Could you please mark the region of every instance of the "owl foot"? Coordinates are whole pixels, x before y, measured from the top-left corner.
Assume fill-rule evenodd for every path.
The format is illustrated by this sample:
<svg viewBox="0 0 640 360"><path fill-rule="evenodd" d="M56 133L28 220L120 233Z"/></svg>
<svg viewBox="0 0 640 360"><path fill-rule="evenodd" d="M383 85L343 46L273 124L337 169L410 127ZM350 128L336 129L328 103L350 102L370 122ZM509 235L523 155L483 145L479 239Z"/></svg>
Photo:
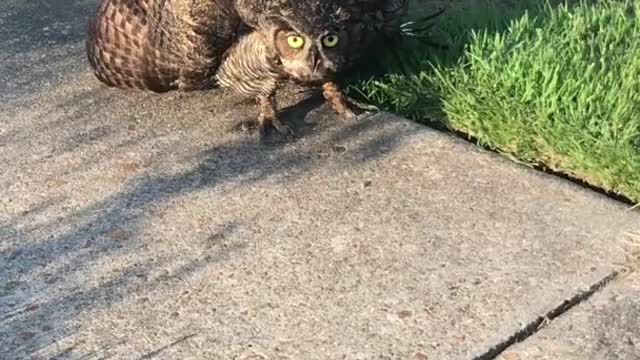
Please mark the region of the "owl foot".
<svg viewBox="0 0 640 360"><path fill-rule="evenodd" d="M348 120L357 118L356 110L360 114L364 112L376 112L380 110L375 106L362 103L345 95L338 87L335 83L330 82L323 84L323 95L332 109L339 115Z"/></svg>
<svg viewBox="0 0 640 360"><path fill-rule="evenodd" d="M377 106L360 102L348 96L344 95L344 98L347 103L353 107L354 107L366 112L380 112L380 110Z"/></svg>
<svg viewBox="0 0 640 360"><path fill-rule="evenodd" d="M263 118L259 117L258 122L258 129L261 136L262 137L266 136L269 127L273 127L277 132L284 136L291 136L294 134L292 129L288 126L283 124L276 116L269 118Z"/></svg>
<svg viewBox="0 0 640 360"><path fill-rule="evenodd" d="M293 130L289 126L285 125L280 121L266 118L261 121L255 119L246 119L238 123L234 128L237 130L244 132L253 132L257 130L262 136L266 135L270 127L272 127L279 133L283 135L293 135Z"/></svg>
<svg viewBox="0 0 640 360"><path fill-rule="evenodd" d="M260 111L259 112L257 124L260 135L263 137L267 134L267 128L271 126L277 130L281 135L288 136L293 135L292 129L288 126L283 124L277 116L274 104L274 100L269 97L262 97L258 98Z"/></svg>
<svg viewBox="0 0 640 360"><path fill-rule="evenodd" d="M326 82L322 87L324 97L331 108L339 115L346 119L352 119L356 117L355 113L349 108L344 95L340 90L336 84L332 82Z"/></svg>

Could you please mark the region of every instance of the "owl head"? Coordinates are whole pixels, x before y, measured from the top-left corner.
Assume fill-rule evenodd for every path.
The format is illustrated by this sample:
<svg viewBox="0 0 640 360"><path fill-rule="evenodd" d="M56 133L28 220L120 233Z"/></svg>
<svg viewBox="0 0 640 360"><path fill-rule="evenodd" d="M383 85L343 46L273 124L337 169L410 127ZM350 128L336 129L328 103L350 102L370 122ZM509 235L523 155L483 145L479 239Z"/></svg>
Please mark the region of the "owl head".
<svg viewBox="0 0 640 360"><path fill-rule="evenodd" d="M351 21L352 15L336 1L318 0L291 0L279 1L275 0L275 6L268 11L267 21L269 30L266 34L284 73L289 76L292 80L303 83L317 83L325 81L346 68L353 62L355 54L359 53L358 32Z"/></svg>

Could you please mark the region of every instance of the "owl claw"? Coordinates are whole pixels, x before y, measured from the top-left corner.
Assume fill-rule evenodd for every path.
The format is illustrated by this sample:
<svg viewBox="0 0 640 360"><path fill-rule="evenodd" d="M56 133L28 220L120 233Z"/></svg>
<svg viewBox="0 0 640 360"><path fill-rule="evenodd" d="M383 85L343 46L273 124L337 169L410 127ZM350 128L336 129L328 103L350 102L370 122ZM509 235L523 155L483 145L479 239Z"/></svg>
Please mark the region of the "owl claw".
<svg viewBox="0 0 640 360"><path fill-rule="evenodd" d="M347 109L340 115L346 120L353 120L357 118L357 115L352 111L348 109Z"/></svg>
<svg viewBox="0 0 640 360"><path fill-rule="evenodd" d="M275 108L274 100L272 96L262 96L258 98L259 104L258 127L260 135L263 139L266 135L268 127L272 127L276 130L283 136L292 136L293 132L289 126L283 124L278 117Z"/></svg>
<svg viewBox="0 0 640 360"><path fill-rule="evenodd" d="M273 128L282 136L289 137L294 135L293 130L288 126L284 124L276 117L267 117L259 119L257 126L259 133L261 138L266 138L269 128Z"/></svg>
<svg viewBox="0 0 640 360"><path fill-rule="evenodd" d="M245 120L236 125L236 129L240 130L244 132L248 132L254 130L258 128L258 125L256 120Z"/></svg>
<svg viewBox="0 0 640 360"><path fill-rule="evenodd" d="M347 96L341 91L340 91L335 83L329 82L323 85L323 94L329 105L336 113L345 119L349 120L356 119L359 114L367 112L378 112L381 110L373 105L365 104Z"/></svg>
<svg viewBox="0 0 640 360"><path fill-rule="evenodd" d="M371 104L365 104L345 95L345 100L348 104L361 110L365 112L378 112L382 111L376 106Z"/></svg>
<svg viewBox="0 0 640 360"><path fill-rule="evenodd" d="M353 120L362 118L374 113L380 112L380 109L374 105L363 103L345 95L343 99L346 106L343 114L341 115L347 120Z"/></svg>
<svg viewBox="0 0 640 360"><path fill-rule="evenodd" d="M292 129L288 126L283 124L280 120L276 118L272 118L271 121L271 125L282 135L286 136L290 136L294 135L294 133Z"/></svg>

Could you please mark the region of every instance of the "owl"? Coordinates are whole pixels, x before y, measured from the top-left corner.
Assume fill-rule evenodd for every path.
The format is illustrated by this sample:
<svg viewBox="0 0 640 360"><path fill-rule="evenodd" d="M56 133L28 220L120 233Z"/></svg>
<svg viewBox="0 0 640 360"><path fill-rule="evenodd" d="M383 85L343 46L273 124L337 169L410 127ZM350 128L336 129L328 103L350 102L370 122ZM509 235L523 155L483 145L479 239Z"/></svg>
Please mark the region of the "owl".
<svg viewBox="0 0 640 360"><path fill-rule="evenodd" d="M350 119L358 106L341 91L336 82L337 76L358 64L365 50L384 36L402 32L401 20L407 11L408 0L100 0L96 14L89 22L86 46L88 60L97 78L109 86L138 89L155 92L204 90L220 87L230 88L258 102L257 126L263 133L269 126L284 134L291 133L291 129L279 120L274 96L279 87L286 82L294 82L307 87L321 89L329 106L339 114Z"/></svg>

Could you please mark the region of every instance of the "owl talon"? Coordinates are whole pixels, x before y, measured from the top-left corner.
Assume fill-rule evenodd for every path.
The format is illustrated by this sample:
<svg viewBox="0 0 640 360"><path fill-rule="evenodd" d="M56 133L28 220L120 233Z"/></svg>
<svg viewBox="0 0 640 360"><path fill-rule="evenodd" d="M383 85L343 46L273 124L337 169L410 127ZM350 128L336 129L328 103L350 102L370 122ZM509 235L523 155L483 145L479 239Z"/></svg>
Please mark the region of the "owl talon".
<svg viewBox="0 0 640 360"><path fill-rule="evenodd" d="M372 113L380 112L379 108L373 105L370 105L359 102L349 97L344 96L345 109L341 115L344 119L349 120L359 119L362 115L368 115Z"/></svg>
<svg viewBox="0 0 640 360"><path fill-rule="evenodd" d="M267 127L265 124L261 124L258 126L258 130L260 138L262 139L266 138L267 134Z"/></svg>
<svg viewBox="0 0 640 360"><path fill-rule="evenodd" d="M354 107L365 112L378 112L382 111L376 106L371 104L365 104L345 95L345 101L352 107Z"/></svg>
<svg viewBox="0 0 640 360"><path fill-rule="evenodd" d="M237 126L237 130L238 129L244 132L247 132L255 130L259 127L257 121L253 120L243 120L245 121L241 121Z"/></svg>
<svg viewBox="0 0 640 360"><path fill-rule="evenodd" d="M288 126L283 124L279 119L275 118L274 117L271 121L271 125L281 134L287 136L292 136L294 133L292 129Z"/></svg>
<svg viewBox="0 0 640 360"><path fill-rule="evenodd" d="M357 115L352 111L348 109L347 109L340 115L346 120L352 120L357 118Z"/></svg>
<svg viewBox="0 0 640 360"><path fill-rule="evenodd" d="M261 137L266 136L269 127L275 129L280 135L285 136L291 136L294 134L292 129L288 126L284 124L279 120L277 116L264 116L260 115L258 119L258 129Z"/></svg>
<svg viewBox="0 0 640 360"><path fill-rule="evenodd" d="M289 135L293 135L291 128L283 124L279 119L276 112L275 107L275 102L272 96L262 96L258 98L260 111L258 117L258 126L261 137L263 137L266 135L267 129L270 126L274 128L282 135L286 136Z"/></svg>
<svg viewBox="0 0 640 360"><path fill-rule="evenodd" d="M347 120L351 120L357 118L357 113L372 112L379 112L380 110L375 106L362 103L343 94L338 88L336 84L330 82L323 85L323 95L333 110Z"/></svg>

